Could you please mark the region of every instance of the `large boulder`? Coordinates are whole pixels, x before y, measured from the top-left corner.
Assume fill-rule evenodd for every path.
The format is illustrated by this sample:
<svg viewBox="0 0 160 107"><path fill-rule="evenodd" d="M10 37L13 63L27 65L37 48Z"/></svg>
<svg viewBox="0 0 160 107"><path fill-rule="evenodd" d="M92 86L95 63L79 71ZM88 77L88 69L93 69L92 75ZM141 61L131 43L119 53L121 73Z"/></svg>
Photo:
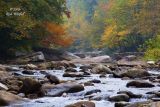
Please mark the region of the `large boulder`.
<svg viewBox="0 0 160 107"><path fill-rule="evenodd" d="M53 96L51 97L60 96L64 93L73 93L77 92L82 91L84 90L84 86L80 85L81 84L71 83L63 83L59 84L55 86L54 85L49 87L43 87L46 91L47 92L47 96Z"/></svg>
<svg viewBox="0 0 160 107"><path fill-rule="evenodd" d="M95 104L95 103L88 101L81 101L70 105L64 106L67 107L96 107Z"/></svg>
<svg viewBox="0 0 160 107"><path fill-rule="evenodd" d="M152 84L152 83L144 81L140 81L136 80L138 81L132 81L128 82L126 86L128 87L132 87L143 88L150 88L155 86Z"/></svg>
<svg viewBox="0 0 160 107"><path fill-rule="evenodd" d="M37 97L41 97L45 94L44 93L41 87L42 87L41 83L34 79L30 78L22 78L23 85L20 90L21 93L25 93L25 95L34 94L38 95L37 96Z"/></svg>
<svg viewBox="0 0 160 107"><path fill-rule="evenodd" d="M150 74L146 71L143 69L135 68L131 68L133 69L130 69L127 71L121 74L120 73L120 77L124 77L135 78L140 78L148 76L150 76Z"/></svg>
<svg viewBox="0 0 160 107"><path fill-rule="evenodd" d="M111 74L112 72L109 68L104 65L100 64L96 66L91 70L92 73L99 74Z"/></svg>
<svg viewBox="0 0 160 107"><path fill-rule="evenodd" d="M7 106L14 103L17 103L27 101L22 98L18 96L8 92L0 90L0 106Z"/></svg>

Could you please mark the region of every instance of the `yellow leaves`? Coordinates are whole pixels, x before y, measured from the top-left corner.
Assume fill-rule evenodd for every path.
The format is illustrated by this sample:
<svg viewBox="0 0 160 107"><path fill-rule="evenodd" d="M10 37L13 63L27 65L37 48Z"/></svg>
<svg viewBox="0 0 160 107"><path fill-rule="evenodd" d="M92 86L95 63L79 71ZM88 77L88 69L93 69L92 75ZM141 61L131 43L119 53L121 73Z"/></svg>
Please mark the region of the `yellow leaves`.
<svg viewBox="0 0 160 107"><path fill-rule="evenodd" d="M117 32L119 33L116 35L123 36L124 36L130 33L129 32L128 30L124 30L124 31Z"/></svg>

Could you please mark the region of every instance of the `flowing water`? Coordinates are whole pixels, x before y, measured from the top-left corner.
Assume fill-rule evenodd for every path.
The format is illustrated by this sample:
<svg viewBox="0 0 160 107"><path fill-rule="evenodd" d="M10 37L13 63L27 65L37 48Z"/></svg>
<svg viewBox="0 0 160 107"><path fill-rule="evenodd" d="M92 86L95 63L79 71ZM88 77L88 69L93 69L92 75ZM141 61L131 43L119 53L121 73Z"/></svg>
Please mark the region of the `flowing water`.
<svg viewBox="0 0 160 107"><path fill-rule="evenodd" d="M86 82L90 80L97 79L101 81L101 83L95 83L94 86L85 86L85 90L77 93L70 93L65 97L45 97L37 99L32 100L29 102L21 104L16 104L11 106L14 107L64 107L65 105L72 104L75 102L88 100L88 98L84 98L85 91L86 92L94 89L98 89L101 90L101 93L96 93L95 96L98 95L109 95L107 96L113 95L117 95L115 94L119 91L130 91L134 93L135 94L143 94L143 97L139 99L131 99L130 102L133 102L146 101L146 94L144 93L151 91L159 91L160 89L160 87L156 85L155 83L156 87L150 88L127 88L126 86L127 82L132 81L130 80L122 80L119 78L113 78L108 75L104 78L99 78L99 75L97 74L92 74L91 77L84 77L84 79L78 80L75 81L78 83L82 83ZM75 78L65 77L62 76L64 72L64 70L47 70L45 71L49 73L55 75L61 80L67 80L67 81L71 80L75 80ZM107 100L103 100L99 101L92 101L96 103L96 107L114 107L114 102L106 101ZM33 76L37 78L44 78L45 75L41 74L40 72L36 71L36 72ZM160 74L160 72L156 71L148 71L151 73L156 74ZM79 66L75 69L78 71L80 70L79 67L81 65L77 65ZM23 75L26 76L32 76L30 75ZM148 81L147 79L146 81Z"/></svg>

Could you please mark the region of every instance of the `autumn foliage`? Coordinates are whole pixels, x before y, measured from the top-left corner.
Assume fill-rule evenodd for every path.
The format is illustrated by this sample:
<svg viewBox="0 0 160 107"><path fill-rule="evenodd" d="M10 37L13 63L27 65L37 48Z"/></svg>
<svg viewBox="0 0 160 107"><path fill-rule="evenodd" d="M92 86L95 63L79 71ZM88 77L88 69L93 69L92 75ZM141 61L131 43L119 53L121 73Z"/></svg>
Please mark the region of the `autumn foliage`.
<svg viewBox="0 0 160 107"><path fill-rule="evenodd" d="M72 45L73 39L74 38L67 36L66 29L67 28L63 25L53 23L45 22L45 27L48 32L48 36L42 40L42 42L45 46L49 47L48 46L52 45L52 44L61 46L65 47L70 45L71 43Z"/></svg>

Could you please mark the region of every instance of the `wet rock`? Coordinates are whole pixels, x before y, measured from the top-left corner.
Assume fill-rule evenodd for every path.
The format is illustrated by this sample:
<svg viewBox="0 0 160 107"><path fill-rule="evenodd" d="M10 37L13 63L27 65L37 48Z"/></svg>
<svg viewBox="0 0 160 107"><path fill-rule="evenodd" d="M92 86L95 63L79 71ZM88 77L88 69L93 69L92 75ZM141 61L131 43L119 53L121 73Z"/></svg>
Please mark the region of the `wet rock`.
<svg viewBox="0 0 160 107"><path fill-rule="evenodd" d="M59 81L58 77L55 76L50 74L48 74L44 77L48 77L47 78L51 84L55 83L53 84L59 84L60 83L60 79Z"/></svg>
<svg viewBox="0 0 160 107"><path fill-rule="evenodd" d="M83 82L84 86L93 86L95 85L91 82L89 81L84 83Z"/></svg>
<svg viewBox="0 0 160 107"><path fill-rule="evenodd" d="M94 79L88 82L95 83L101 83L101 81L96 79Z"/></svg>
<svg viewBox="0 0 160 107"><path fill-rule="evenodd" d="M41 83L36 80L31 78L24 78L22 79L23 85L20 90L19 92L21 93L25 93L25 95L33 94L37 94L38 97L40 97L44 96L44 92L41 87L43 86L40 84Z"/></svg>
<svg viewBox="0 0 160 107"><path fill-rule="evenodd" d="M34 75L34 71L25 70L21 72L24 74L31 75Z"/></svg>
<svg viewBox="0 0 160 107"><path fill-rule="evenodd" d="M109 96L108 94L100 94L102 95L97 95L92 97L91 99L90 97L90 100L94 100L99 101L104 100L108 100Z"/></svg>
<svg viewBox="0 0 160 107"><path fill-rule="evenodd" d="M47 96L53 96L51 97L60 96L64 93L73 93L81 91L85 90L84 89L84 87L82 85L74 83L62 83L60 84L59 84L55 86L49 87L45 89L47 92Z"/></svg>
<svg viewBox="0 0 160 107"><path fill-rule="evenodd" d="M105 74L102 74L98 77L103 78L107 77L106 76Z"/></svg>
<svg viewBox="0 0 160 107"><path fill-rule="evenodd" d="M122 102L116 102L114 107L125 107L131 103L120 101Z"/></svg>
<svg viewBox="0 0 160 107"><path fill-rule="evenodd" d="M8 90L8 87L5 85L1 83L0 84L0 90Z"/></svg>
<svg viewBox="0 0 160 107"><path fill-rule="evenodd" d="M100 93L102 91L98 89L94 89L94 90L87 91L85 94L86 95L84 96L89 95L96 93Z"/></svg>
<svg viewBox="0 0 160 107"><path fill-rule="evenodd" d="M124 77L135 78L139 78L149 76L151 75L146 71L142 69L134 68L133 69L129 69L128 71L121 74L120 73L120 77Z"/></svg>
<svg viewBox="0 0 160 107"><path fill-rule="evenodd" d="M63 77L87 77L83 74L85 73L76 72L78 73L75 73L67 72L63 74Z"/></svg>
<svg viewBox="0 0 160 107"><path fill-rule="evenodd" d="M91 70L92 73L99 74L111 74L112 72L109 68L101 64L100 64L96 66Z"/></svg>
<svg viewBox="0 0 160 107"><path fill-rule="evenodd" d="M150 88L155 86L151 83L144 81L132 81L126 84L128 85L125 86L129 87L132 86L130 87L143 88Z"/></svg>
<svg viewBox="0 0 160 107"><path fill-rule="evenodd" d="M81 101L70 105L64 106L67 107L96 107L95 104L95 103L88 101Z"/></svg>
<svg viewBox="0 0 160 107"><path fill-rule="evenodd" d="M130 91L120 91L116 94L125 94L129 96L131 98L141 98L143 96L140 94L135 94Z"/></svg>
<svg viewBox="0 0 160 107"><path fill-rule="evenodd" d="M119 95L111 96L110 95L109 100L112 101L118 102L119 101L127 101L128 102L130 98L129 97L128 95L124 94L117 94Z"/></svg>
<svg viewBox="0 0 160 107"><path fill-rule="evenodd" d="M22 98L18 96L8 92L0 90L0 106L7 106L14 103L17 103L27 101Z"/></svg>
<svg viewBox="0 0 160 107"><path fill-rule="evenodd" d="M65 72L77 72L77 70L73 68L70 67L66 69Z"/></svg>

